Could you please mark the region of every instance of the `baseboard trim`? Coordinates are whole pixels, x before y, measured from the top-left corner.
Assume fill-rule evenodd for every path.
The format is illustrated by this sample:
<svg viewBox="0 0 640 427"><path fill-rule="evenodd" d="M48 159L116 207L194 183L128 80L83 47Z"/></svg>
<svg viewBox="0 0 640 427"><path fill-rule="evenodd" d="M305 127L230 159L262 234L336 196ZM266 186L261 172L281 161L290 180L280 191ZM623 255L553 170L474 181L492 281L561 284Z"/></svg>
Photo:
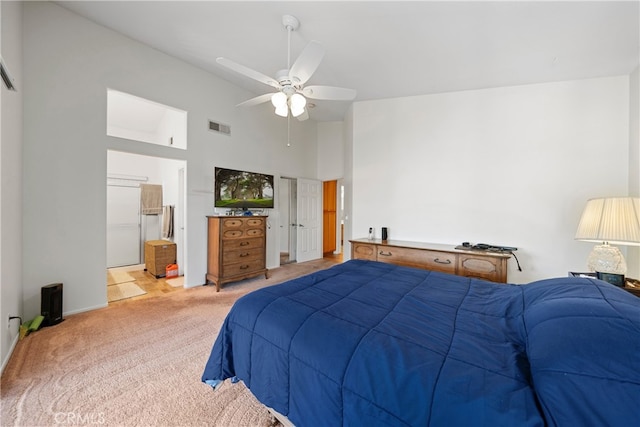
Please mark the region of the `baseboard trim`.
<svg viewBox="0 0 640 427"><path fill-rule="evenodd" d="M15 337L12 343L5 359L3 360L2 365L0 369L0 376L4 371L4 370L8 364L14 351L19 339L19 332Z"/></svg>
<svg viewBox="0 0 640 427"><path fill-rule="evenodd" d="M71 311L63 312L63 317L68 315L72 315L81 313L95 310L108 307L108 303L103 304L84 308L76 310Z"/></svg>

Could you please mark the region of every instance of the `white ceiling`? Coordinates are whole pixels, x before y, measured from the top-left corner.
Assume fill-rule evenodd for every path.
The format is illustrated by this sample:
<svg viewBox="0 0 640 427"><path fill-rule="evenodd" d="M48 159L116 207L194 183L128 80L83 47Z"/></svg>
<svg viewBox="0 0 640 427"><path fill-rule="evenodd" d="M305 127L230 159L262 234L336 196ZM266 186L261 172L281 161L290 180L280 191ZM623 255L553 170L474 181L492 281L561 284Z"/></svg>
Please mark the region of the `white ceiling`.
<svg viewBox="0 0 640 427"><path fill-rule="evenodd" d="M327 52L317 71L307 83L351 88L357 90L357 101L514 85L629 74L638 65L640 46L640 0L618 2L608 1L529 2L519 1L439 1L299 1L283 2L261 1L61 1L57 3L96 22L201 68L259 95L274 91L270 87L230 72L215 63L216 57L222 56L272 77L287 64L287 33L281 22L284 14L295 15L301 22L300 28L291 35L292 62L310 40L317 40L325 46ZM349 102L318 101L310 116L317 121L342 120ZM266 104L252 108L270 108Z"/></svg>

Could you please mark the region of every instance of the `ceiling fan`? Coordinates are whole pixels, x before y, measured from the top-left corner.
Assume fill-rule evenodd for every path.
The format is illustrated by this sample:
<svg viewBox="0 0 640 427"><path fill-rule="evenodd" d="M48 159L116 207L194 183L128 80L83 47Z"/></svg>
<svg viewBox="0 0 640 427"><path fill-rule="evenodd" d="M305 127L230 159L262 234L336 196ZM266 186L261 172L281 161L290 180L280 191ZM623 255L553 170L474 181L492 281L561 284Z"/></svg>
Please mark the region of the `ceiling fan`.
<svg viewBox="0 0 640 427"><path fill-rule="evenodd" d="M296 17L289 15L283 15L282 22L288 33L287 69L278 71L275 78L270 77L223 57L216 58L217 63L233 71L277 89L277 92L268 93L242 102L238 106L252 106L271 101L275 109L275 113L282 117L289 117L289 113L299 120L305 120L309 117L307 109L307 99L349 101L356 97L356 90L337 87L316 85L304 86L318 67L325 53L324 47L318 41L311 41L304 49L294 63L290 65L291 51L291 32L296 30L300 24Z"/></svg>

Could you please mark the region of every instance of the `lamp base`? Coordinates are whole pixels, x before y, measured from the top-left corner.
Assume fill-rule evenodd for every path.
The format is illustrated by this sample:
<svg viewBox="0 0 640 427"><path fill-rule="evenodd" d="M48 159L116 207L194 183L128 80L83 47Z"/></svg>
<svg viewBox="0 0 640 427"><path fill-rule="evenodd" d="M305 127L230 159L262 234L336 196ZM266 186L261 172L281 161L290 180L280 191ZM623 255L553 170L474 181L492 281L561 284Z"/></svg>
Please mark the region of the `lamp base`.
<svg viewBox="0 0 640 427"><path fill-rule="evenodd" d="M625 287L625 276L621 274L608 273L596 272L596 277L599 279L619 287Z"/></svg>
<svg viewBox="0 0 640 427"><path fill-rule="evenodd" d="M605 242L604 244L594 246L594 247L588 258L587 263L588 268L592 271L622 275L626 274L627 268L626 263L622 254L618 248Z"/></svg>

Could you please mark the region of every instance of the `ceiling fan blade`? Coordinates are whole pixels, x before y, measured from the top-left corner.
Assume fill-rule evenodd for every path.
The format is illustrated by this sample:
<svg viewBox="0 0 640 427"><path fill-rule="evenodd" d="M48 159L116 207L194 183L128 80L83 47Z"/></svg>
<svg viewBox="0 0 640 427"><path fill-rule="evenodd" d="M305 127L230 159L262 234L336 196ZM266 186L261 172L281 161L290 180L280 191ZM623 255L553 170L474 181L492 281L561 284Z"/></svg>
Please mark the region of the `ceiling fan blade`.
<svg viewBox="0 0 640 427"><path fill-rule="evenodd" d="M301 85L308 81L309 79L316 70L323 58L325 51L324 47L318 41L311 41L304 49L289 70L289 75L294 85Z"/></svg>
<svg viewBox="0 0 640 427"><path fill-rule="evenodd" d="M351 89L337 87L325 86L310 86L303 88L302 93L308 98L322 100L345 100L343 101L353 100L357 94L355 90Z"/></svg>
<svg viewBox="0 0 640 427"><path fill-rule="evenodd" d="M254 70L223 57L218 57L216 60L217 63L229 69L252 79L260 82L277 89L281 88L280 84L274 79Z"/></svg>
<svg viewBox="0 0 640 427"><path fill-rule="evenodd" d="M257 105L266 102L270 101L273 95L273 93L269 93L262 95L252 98L241 103L236 105L236 107L248 107Z"/></svg>

